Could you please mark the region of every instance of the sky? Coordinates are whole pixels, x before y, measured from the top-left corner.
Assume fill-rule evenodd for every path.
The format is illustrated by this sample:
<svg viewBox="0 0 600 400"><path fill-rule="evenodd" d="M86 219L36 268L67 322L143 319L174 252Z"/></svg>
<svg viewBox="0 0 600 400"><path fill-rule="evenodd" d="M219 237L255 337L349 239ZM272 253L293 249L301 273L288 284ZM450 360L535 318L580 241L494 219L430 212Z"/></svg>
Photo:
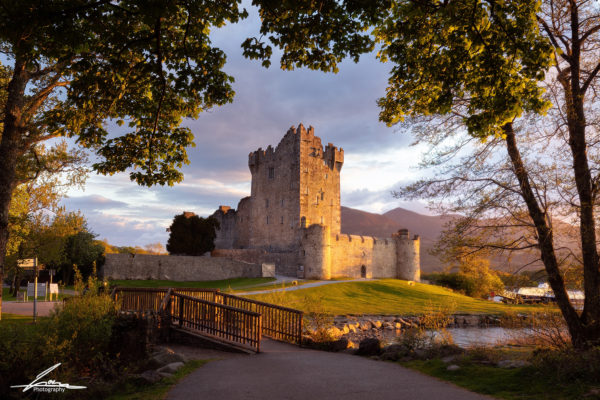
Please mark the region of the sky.
<svg viewBox="0 0 600 400"><path fill-rule="evenodd" d="M250 173L247 163L249 153L261 147L276 146L288 129L301 123L307 127L312 125L324 144L329 142L344 149L345 159L341 174L341 203L345 206L378 213L401 207L422 213L428 213L423 203L402 201L393 197L391 191L418 178L421 173L417 168L421 153L420 148L409 146L413 139L409 135L378 121L377 99L384 95L390 65L378 62L372 54L363 56L358 64L348 61L342 63L336 75L307 70L281 71L276 52L271 67L266 70L260 62L244 59L240 45L246 37L258 35L259 23L255 10L249 9L251 16L240 23L215 30L211 36L212 43L226 52L228 59L224 70L235 78L233 86L236 93L233 103L201 113L197 120L185 120L184 125L189 127L195 136L196 147L188 149L190 164L183 168L185 178L182 183L169 187L141 187L130 181L128 173L106 176L91 174L83 189L71 189L63 203L68 210L81 210L87 218L90 230L113 245L141 246L158 242L165 244L168 237L166 230L175 215L190 210L201 216L211 215L220 204L236 208L239 200L250 194Z"/></svg>

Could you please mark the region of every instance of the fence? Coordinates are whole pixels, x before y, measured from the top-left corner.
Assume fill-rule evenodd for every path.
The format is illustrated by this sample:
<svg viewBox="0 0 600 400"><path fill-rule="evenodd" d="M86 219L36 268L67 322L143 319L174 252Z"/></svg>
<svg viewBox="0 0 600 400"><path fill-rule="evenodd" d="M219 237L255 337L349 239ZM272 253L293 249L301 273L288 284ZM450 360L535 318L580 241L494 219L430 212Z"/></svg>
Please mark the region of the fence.
<svg viewBox="0 0 600 400"><path fill-rule="evenodd" d="M245 310L256 312L262 315L262 334L274 339L293 343L297 344L301 344L303 313L301 311L272 304L249 299L233 295L217 292L215 302Z"/></svg>
<svg viewBox="0 0 600 400"><path fill-rule="evenodd" d="M139 312L150 311L161 315L160 321L168 321L163 327L175 326L213 336L221 340L251 348L259 352L261 336L267 336L277 340L301 344L303 312L296 310L220 292L216 289L178 288L130 288L116 287L112 293L113 298L121 303L121 310Z"/></svg>
<svg viewBox="0 0 600 400"><path fill-rule="evenodd" d="M172 293L170 301L169 313L172 325L193 331L201 332L230 343L249 347L257 352L260 352L261 330L261 315L258 313L204 300L199 298L176 293Z"/></svg>

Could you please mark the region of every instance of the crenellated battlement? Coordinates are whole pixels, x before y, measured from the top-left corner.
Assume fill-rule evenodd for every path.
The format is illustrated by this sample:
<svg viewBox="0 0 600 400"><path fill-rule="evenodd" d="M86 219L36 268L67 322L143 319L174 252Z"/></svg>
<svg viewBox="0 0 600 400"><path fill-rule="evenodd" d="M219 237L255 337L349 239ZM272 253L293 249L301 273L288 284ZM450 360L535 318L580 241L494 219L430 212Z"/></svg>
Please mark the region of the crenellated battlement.
<svg viewBox="0 0 600 400"><path fill-rule="evenodd" d="M411 238L405 229L388 238L341 234L340 174L344 161L344 150L328 142L325 147L312 126L305 128L303 124L289 128L277 145L258 149L248 154L248 164L252 175L251 195L241 200L236 211L223 206L213 214L221 221L221 228L218 233L217 248L263 250L262 262L275 262L280 273L297 271L299 277L319 279L328 279L334 276L377 278L391 277L412 280L419 279L419 236ZM285 262L280 258L287 253Z"/></svg>

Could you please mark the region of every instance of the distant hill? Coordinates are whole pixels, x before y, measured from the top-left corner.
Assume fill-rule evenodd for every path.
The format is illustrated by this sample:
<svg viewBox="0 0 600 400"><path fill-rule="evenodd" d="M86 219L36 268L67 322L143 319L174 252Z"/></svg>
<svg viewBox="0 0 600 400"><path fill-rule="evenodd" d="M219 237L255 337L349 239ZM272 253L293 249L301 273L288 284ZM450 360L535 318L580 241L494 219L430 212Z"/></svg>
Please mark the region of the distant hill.
<svg viewBox="0 0 600 400"><path fill-rule="evenodd" d="M400 229L408 229L411 235L418 234L421 238L421 268L423 272L442 271L445 267L441 261L430 253L441 233L445 229L445 225L457 216L453 215L428 216L401 208L397 208L382 214L371 213L347 207L341 206L341 233L387 238ZM540 269L544 267L540 260L536 261L537 252L533 251L529 254L522 253L511 256L513 257L499 255L491 259L492 268L511 272L520 266L528 265L527 269ZM557 247L569 248L575 250L579 247L576 239L578 228L564 222L553 220L553 230L562 234L557 237Z"/></svg>
<svg viewBox="0 0 600 400"><path fill-rule="evenodd" d="M454 216L428 216L400 208L389 211L383 214L371 213L347 207L341 206L341 229L342 233L357 235L380 237L384 238L389 237L400 229L408 229L411 235L418 234L421 238L421 268L423 272L441 271L444 267L440 261L429 253L444 228L444 225L451 220Z"/></svg>

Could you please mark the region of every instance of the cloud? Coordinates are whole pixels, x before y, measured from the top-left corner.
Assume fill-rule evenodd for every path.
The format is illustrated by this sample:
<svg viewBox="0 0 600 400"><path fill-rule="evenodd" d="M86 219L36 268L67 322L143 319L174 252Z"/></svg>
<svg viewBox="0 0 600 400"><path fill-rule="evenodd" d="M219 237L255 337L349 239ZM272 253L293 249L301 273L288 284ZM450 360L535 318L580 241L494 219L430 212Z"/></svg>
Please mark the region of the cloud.
<svg viewBox="0 0 600 400"><path fill-rule="evenodd" d="M390 193L398 182L405 183L416 178L419 174L410 168L418 162L418 152L416 148L406 149L412 138L378 121L377 99L384 95L390 66L377 62L372 54L363 56L359 63L343 62L337 75L302 69L289 72L279 69L276 51L271 68L265 70L259 62L244 59L240 45L244 39L258 34L259 25L256 10L245 4L252 16L241 23L215 30L211 37L212 43L223 49L228 56L225 71L235 77L233 87L236 93L233 103L201 113L197 120L185 120L184 124L194 132L196 147L188 149L190 164L182 169L185 176L183 183L170 187L141 187L130 181L127 172L108 177L94 175L87 181L85 193L73 189L64 204L71 208L79 208L85 213L93 230L113 244L141 245L167 239L165 230L175 214L191 210L201 215L209 215L221 204L237 207L238 200L250 194L250 173L248 167L248 154L260 147L277 144L290 126L312 125L324 144L330 142L345 149L345 164L342 170L342 204L375 212L393 208L401 204L419 208L419 204L405 203L393 198Z"/></svg>

